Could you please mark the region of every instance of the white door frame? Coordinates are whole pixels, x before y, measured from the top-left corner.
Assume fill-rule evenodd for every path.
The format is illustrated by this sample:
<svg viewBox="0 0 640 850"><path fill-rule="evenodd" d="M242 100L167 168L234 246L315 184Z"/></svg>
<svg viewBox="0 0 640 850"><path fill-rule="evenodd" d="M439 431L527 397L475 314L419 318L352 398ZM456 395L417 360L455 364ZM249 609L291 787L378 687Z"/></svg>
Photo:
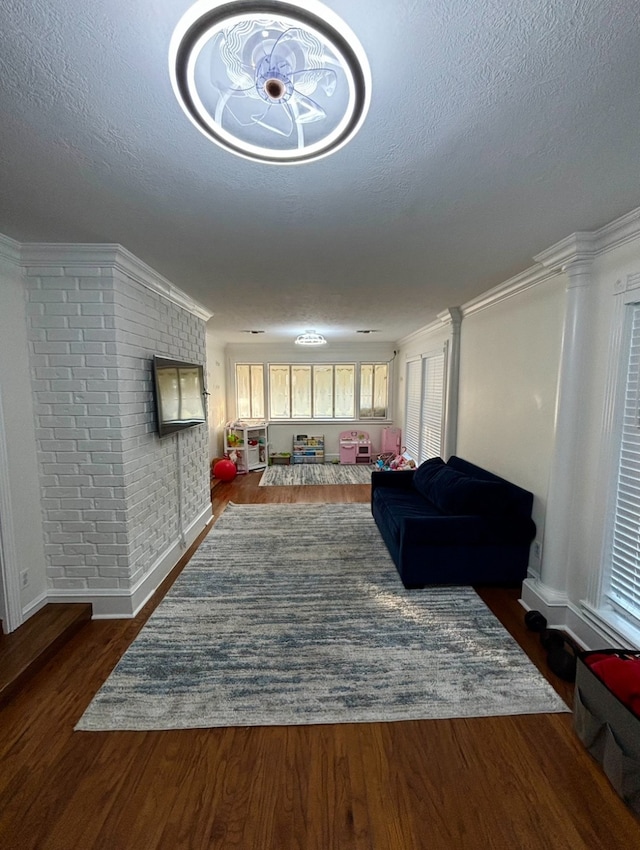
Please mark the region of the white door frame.
<svg viewBox="0 0 640 850"><path fill-rule="evenodd" d="M2 401L2 395L0 390L0 581L2 582L3 592L0 598L0 614L5 632L12 632L22 624L23 618L19 582L19 568L13 532L13 520L10 495L8 457L5 435Z"/></svg>

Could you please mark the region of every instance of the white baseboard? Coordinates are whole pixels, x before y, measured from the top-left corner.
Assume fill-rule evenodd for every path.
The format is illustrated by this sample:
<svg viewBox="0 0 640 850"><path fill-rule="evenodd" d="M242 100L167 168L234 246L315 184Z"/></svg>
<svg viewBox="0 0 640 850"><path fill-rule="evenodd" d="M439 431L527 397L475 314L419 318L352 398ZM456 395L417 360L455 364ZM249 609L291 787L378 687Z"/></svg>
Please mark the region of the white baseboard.
<svg viewBox="0 0 640 850"><path fill-rule="evenodd" d="M22 608L22 621L23 623L46 605L49 601L48 595L46 591L44 591Z"/></svg>
<svg viewBox="0 0 640 850"><path fill-rule="evenodd" d="M185 551L212 520L212 510L209 502L198 516L185 531L186 547L181 546L180 541L175 541L156 561L152 567L133 588L125 590L97 589L93 590L79 589L62 590L52 589L48 591L45 602L91 602L93 609L93 619L108 619L131 618L137 614L179 561Z"/></svg>
<svg viewBox="0 0 640 850"><path fill-rule="evenodd" d="M538 579L528 578L523 583L522 594L520 603L525 610L539 610L547 620L548 627L561 629L576 641L578 645L585 649L613 648L620 645L613 637L600 627L595 619L588 617L587 613L570 601L567 595L554 590L545 585Z"/></svg>

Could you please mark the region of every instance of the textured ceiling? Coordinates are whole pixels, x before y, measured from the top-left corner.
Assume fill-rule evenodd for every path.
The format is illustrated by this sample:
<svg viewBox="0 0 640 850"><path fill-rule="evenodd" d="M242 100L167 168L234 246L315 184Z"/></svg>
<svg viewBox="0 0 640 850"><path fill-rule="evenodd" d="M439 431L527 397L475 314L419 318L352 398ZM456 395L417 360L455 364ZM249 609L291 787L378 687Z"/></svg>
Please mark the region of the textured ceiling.
<svg viewBox="0 0 640 850"><path fill-rule="evenodd" d="M186 119L172 93L167 67L169 37L190 0L76 2L71 0L3 0L0 9L0 232L21 241L120 243L215 313L211 323L227 341L250 341L242 329L264 329L259 342L274 341L312 327L332 340L394 340L432 321L442 309L460 304L532 265L532 256L576 230L594 229L640 205L640 5L637 0L392 0L325 0L357 33L369 57L373 80L372 105L362 130L346 147L326 159L295 166L276 166L242 160L213 145ZM378 328L376 336L355 337L360 328Z"/></svg>

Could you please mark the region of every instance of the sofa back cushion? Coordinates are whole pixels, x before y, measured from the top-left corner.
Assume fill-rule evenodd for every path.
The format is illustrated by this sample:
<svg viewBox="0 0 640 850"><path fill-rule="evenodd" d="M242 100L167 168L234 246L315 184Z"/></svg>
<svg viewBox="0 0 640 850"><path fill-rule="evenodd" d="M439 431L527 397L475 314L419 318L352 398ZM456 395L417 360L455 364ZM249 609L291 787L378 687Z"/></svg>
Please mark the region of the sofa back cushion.
<svg viewBox="0 0 640 850"><path fill-rule="evenodd" d="M447 462L448 466L471 477L486 481L498 482L507 488L511 496L510 512L527 518L531 518L534 497L532 493L494 474L459 457L452 455Z"/></svg>
<svg viewBox="0 0 640 850"><path fill-rule="evenodd" d="M423 462L415 471L413 477L413 486L423 496L428 499L429 483L434 475L436 475L445 465L444 460L439 457L435 457Z"/></svg>
<svg viewBox="0 0 640 850"><path fill-rule="evenodd" d="M442 512L451 515L475 515L498 516L511 512L513 500L508 485L501 482L487 481L472 477L450 467L439 458L424 462L416 471L413 483L418 492Z"/></svg>

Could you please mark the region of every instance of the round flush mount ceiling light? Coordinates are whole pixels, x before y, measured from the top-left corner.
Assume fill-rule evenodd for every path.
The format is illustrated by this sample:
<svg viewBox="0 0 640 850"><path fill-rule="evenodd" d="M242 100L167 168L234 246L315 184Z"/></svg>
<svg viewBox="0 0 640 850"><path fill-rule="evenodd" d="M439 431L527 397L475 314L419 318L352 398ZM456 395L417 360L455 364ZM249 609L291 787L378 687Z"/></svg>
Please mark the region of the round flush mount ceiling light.
<svg viewBox="0 0 640 850"><path fill-rule="evenodd" d="M370 104L371 76L366 55L354 33L334 12L315 0L300 3L283 0L234 0L199 0L183 15L172 36L169 52L169 70L174 93L187 116L202 133L222 147L242 157L272 163L297 163L322 158L344 146L362 126Z"/></svg>
<svg viewBox="0 0 640 850"><path fill-rule="evenodd" d="M299 345L314 346L326 344L326 340L323 335L313 330L308 330L297 336L295 343Z"/></svg>

